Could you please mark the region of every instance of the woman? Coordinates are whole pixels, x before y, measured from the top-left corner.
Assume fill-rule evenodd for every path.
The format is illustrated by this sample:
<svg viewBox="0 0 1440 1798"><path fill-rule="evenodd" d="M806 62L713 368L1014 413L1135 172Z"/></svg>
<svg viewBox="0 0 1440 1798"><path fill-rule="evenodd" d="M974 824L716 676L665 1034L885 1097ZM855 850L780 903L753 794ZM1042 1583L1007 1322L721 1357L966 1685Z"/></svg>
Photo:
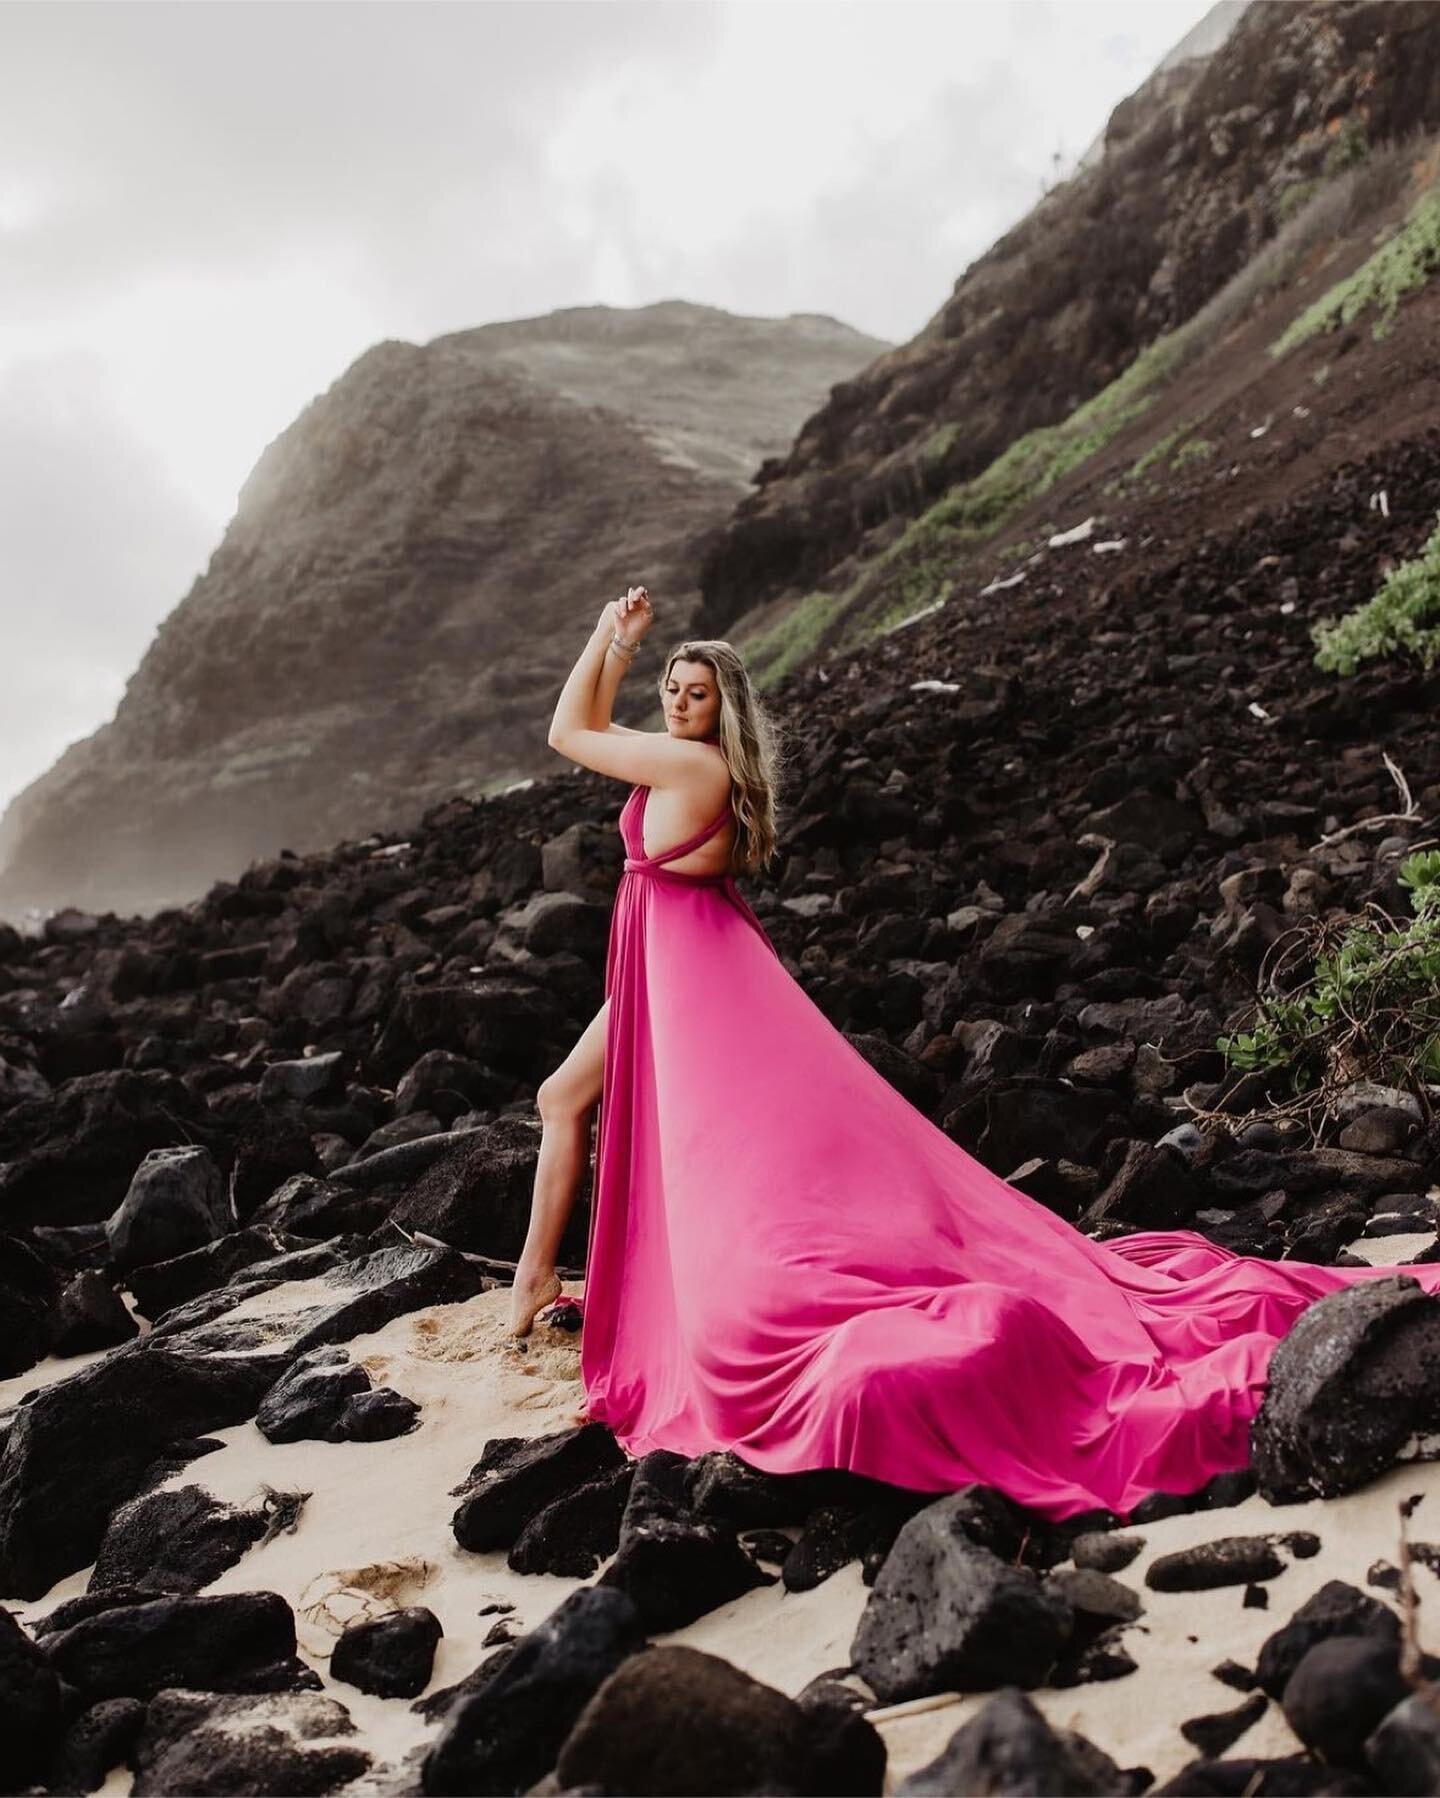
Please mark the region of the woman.
<svg viewBox="0 0 1440 1798"><path fill-rule="evenodd" d="M642 856L645 837L675 845L701 820L715 821L685 854L667 850L664 866L674 875L726 875L733 866L760 867L772 861L776 846L773 792L777 759L773 731L753 695L743 664L726 643L685 644L672 651L658 685L667 728L663 734L631 730L610 721L614 695L654 617L646 588L632 586L625 597L606 607L561 693L548 738L550 745L580 764L636 782L620 822L622 837L642 805L647 819L634 848ZM512 1288L510 1327L515 1337L528 1335L535 1316L561 1292L554 1261L589 1154L591 1121L602 1094L614 953L613 938L605 1001L562 1064L539 1086L537 1101L543 1125L530 1224ZM728 755L719 745L721 697L719 661L732 699L725 718L738 724ZM732 809L730 757L749 772ZM730 882L726 896L746 912L763 939L764 931ZM686 660L681 651L704 653L705 660Z"/></svg>
<svg viewBox="0 0 1440 1798"><path fill-rule="evenodd" d="M532 1225L516 1278L515 1325L520 1334L555 1291L554 1253L584 1161L589 1111L601 1101L581 1346L587 1415L608 1425L628 1452L728 1450L771 1473L837 1466L922 1492L984 1482L1056 1519L1101 1505L1125 1514L1150 1491L1187 1492L1249 1461L1249 1430L1275 1344L1312 1300L1392 1268L1340 1268L1239 1256L1188 1230L1142 1232L1098 1244L982 1166L905 1100L831 1024L787 971L728 873L733 844L753 866L773 855L773 737L736 653L726 643L684 643L666 659L664 734L625 731L609 722L613 695L654 616L643 587L607 608L561 693L549 741L570 760L635 784L619 821L627 852L606 959L606 1003L539 1097L545 1128ZM1437 1265L1406 1269L1432 1291L1440 1285Z"/></svg>

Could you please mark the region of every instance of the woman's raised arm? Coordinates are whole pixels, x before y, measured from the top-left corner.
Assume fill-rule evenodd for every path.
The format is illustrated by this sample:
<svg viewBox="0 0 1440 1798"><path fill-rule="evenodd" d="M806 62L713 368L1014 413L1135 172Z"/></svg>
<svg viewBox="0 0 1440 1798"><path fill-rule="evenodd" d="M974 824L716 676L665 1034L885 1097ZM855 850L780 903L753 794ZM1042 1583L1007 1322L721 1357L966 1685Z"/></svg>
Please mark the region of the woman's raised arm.
<svg viewBox="0 0 1440 1798"><path fill-rule="evenodd" d="M635 785L666 786L685 780L693 769L708 766L711 757L701 744L674 740L668 734L624 731L611 726L610 715L616 690L654 616L644 589L632 587L624 600L608 603L561 691L546 741L568 760Z"/></svg>

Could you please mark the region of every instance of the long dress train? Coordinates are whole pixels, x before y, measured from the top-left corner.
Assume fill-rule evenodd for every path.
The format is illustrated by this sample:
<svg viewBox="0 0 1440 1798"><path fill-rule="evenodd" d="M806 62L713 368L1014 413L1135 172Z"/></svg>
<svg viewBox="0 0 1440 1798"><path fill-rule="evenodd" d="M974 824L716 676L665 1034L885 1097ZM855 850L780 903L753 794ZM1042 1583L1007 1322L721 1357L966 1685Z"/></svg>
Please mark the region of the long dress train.
<svg viewBox="0 0 1440 1798"><path fill-rule="evenodd" d="M647 858L642 844L646 787L633 788L618 821L627 854L614 909L604 982L610 1002L583 1309L582 1368L587 1415L608 1425L628 1452L728 1450L772 1473L838 1466L922 1492L984 1482L1056 1520L1099 1505L1124 1515L1150 1491L1187 1492L1248 1461L1248 1424L1263 1398L1270 1354L1303 1309L1319 1297L1394 1268L1340 1268L1238 1255L1189 1230L1146 1231L1098 1244L987 1169L901 1096L838 1031L792 977L730 875L690 875L663 866L705 843L727 822L729 807L689 841ZM1404 1270L1440 1292L1440 1263Z"/></svg>

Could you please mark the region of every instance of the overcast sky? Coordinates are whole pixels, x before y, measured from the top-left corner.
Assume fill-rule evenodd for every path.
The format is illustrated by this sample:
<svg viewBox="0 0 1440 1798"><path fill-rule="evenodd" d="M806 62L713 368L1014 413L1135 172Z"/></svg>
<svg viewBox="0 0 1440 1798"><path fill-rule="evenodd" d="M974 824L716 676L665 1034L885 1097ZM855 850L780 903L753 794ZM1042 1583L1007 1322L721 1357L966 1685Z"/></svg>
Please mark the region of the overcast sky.
<svg viewBox="0 0 1440 1798"><path fill-rule="evenodd" d="M0 0L0 804L109 716L156 628L207 563L262 448L369 346L597 302L629 307L677 297L755 316L820 311L895 342L912 336L944 301L959 273L1081 156L1116 104L1209 9L1210 0L866 0L113 0Z"/></svg>

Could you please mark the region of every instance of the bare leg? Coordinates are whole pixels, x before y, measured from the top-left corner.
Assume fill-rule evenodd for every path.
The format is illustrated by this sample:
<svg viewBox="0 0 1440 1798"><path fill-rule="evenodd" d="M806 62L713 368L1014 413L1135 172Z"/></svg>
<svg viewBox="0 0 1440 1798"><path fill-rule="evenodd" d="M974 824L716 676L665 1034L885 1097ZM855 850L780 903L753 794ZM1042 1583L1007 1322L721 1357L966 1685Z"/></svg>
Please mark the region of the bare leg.
<svg viewBox="0 0 1440 1798"><path fill-rule="evenodd" d="M542 1138L535 1175L530 1222L512 1288L510 1330L518 1338L530 1333L536 1313L560 1294L561 1284L555 1272L556 1256L588 1160L592 1119L603 1088L604 1049L609 1003L607 999L575 1044L565 1061L541 1083L537 1097L542 1123Z"/></svg>

